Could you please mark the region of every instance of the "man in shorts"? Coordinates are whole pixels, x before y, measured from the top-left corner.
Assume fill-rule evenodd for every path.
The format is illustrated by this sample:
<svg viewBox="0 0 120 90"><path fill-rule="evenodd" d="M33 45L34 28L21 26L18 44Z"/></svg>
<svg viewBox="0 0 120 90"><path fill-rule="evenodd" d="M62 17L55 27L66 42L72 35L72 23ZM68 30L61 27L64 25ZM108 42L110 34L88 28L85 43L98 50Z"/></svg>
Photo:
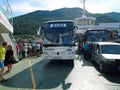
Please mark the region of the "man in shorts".
<svg viewBox="0 0 120 90"><path fill-rule="evenodd" d="M1 47L0 45L0 70L1 68L0 73L0 82L3 82L7 80L3 77L4 69L4 64L5 56L5 52L6 50L5 49L7 45L6 41L5 43L4 41Z"/></svg>

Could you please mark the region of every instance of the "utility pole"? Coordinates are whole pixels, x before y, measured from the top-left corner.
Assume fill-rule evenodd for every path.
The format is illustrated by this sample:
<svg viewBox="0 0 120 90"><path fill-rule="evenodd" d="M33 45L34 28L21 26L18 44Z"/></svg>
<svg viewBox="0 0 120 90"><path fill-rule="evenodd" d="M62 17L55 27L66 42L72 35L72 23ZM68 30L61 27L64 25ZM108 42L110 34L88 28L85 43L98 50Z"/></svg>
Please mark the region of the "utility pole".
<svg viewBox="0 0 120 90"><path fill-rule="evenodd" d="M85 0L80 1L83 3L83 13L82 17L86 17L85 6Z"/></svg>

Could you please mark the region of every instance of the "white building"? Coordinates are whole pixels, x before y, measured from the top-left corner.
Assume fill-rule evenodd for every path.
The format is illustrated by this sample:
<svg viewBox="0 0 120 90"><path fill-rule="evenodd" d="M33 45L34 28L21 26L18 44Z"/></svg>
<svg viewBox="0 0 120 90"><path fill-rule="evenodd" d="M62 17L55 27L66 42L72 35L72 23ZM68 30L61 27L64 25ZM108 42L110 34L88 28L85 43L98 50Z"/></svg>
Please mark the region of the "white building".
<svg viewBox="0 0 120 90"><path fill-rule="evenodd" d="M76 31L76 34L80 34L84 32L86 29L97 28L103 28L113 30L117 30L120 34L120 23L113 23L115 22L107 23L100 23L97 25L95 25L95 22L96 18L94 17L87 17L85 13L85 0L83 0L83 15L80 17L75 18L74 21L76 26L78 27Z"/></svg>

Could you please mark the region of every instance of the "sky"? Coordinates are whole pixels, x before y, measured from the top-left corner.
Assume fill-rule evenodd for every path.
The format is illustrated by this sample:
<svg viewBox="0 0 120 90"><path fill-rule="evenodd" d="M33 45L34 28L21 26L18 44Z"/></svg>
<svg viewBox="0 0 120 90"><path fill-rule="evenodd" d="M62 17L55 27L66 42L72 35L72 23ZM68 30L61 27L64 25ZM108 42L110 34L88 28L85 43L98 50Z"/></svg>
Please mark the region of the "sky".
<svg viewBox="0 0 120 90"><path fill-rule="evenodd" d="M70 8L76 7L83 8L83 5L82 0L9 0L13 13L13 16L17 16L22 15L38 10L51 10L49 11L53 10L63 8L65 7ZM88 12L93 13L101 13L116 12L120 12L120 1L118 0L85 0L85 8Z"/></svg>

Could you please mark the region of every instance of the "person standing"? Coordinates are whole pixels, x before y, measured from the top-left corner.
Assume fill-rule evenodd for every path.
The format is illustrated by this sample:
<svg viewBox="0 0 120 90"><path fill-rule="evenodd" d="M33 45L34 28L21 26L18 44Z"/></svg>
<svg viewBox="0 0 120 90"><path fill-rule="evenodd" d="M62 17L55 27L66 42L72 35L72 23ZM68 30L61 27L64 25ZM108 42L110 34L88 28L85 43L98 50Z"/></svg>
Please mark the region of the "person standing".
<svg viewBox="0 0 120 90"><path fill-rule="evenodd" d="M1 68L0 73L0 81L3 82L7 80L3 77L4 69L4 63L6 50L5 47L6 49L7 43L5 42L4 41L1 47L0 45L0 70Z"/></svg>
<svg viewBox="0 0 120 90"><path fill-rule="evenodd" d="M8 68L8 71L6 72L10 73L12 69L12 64L14 63L13 58L13 53L14 55L12 48L12 47L13 46L9 45L8 44L5 56L5 66L9 67Z"/></svg>
<svg viewBox="0 0 120 90"><path fill-rule="evenodd" d="M27 57L27 43L24 43L22 49L22 57L25 58Z"/></svg>
<svg viewBox="0 0 120 90"><path fill-rule="evenodd" d="M40 54L40 43L37 43L36 46L36 52L37 58Z"/></svg>
<svg viewBox="0 0 120 90"><path fill-rule="evenodd" d="M86 41L84 45L84 59L87 60L89 59L89 44L88 43L90 42Z"/></svg>

